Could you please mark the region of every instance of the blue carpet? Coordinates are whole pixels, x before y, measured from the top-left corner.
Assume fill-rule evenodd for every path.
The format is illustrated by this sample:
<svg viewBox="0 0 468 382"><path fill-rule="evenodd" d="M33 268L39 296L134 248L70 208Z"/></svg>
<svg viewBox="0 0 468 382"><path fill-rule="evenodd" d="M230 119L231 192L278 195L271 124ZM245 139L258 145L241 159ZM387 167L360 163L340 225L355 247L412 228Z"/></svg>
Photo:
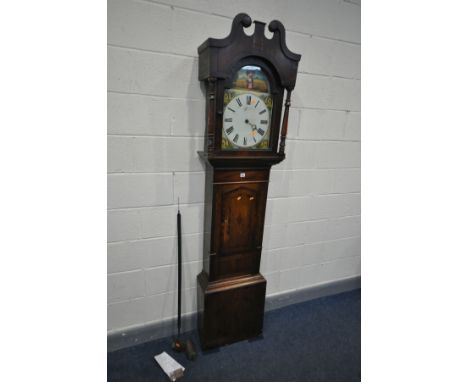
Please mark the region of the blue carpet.
<svg viewBox="0 0 468 382"><path fill-rule="evenodd" d="M201 353L197 332L190 332L183 336L184 340L188 335L196 344L198 355L196 361L188 361L183 354L176 353L171 350L171 338L165 338L108 353L108 381L170 381L152 357L164 350L185 367L185 374L181 381L224 381L228 382L235 381L243 382L254 381L284 381L347 382L360 381L360 290L353 291L310 301L267 312L265 316L263 337L256 339L237 343Z"/></svg>

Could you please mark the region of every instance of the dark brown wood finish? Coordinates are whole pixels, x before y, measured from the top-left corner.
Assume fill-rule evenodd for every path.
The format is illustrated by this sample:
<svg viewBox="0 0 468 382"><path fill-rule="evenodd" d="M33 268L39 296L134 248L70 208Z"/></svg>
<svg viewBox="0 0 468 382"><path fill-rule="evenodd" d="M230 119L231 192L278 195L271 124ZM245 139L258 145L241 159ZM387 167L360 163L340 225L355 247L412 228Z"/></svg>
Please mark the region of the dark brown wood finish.
<svg viewBox="0 0 468 382"><path fill-rule="evenodd" d="M244 34L244 28L252 24L250 17L243 13L234 18L230 35L223 39L208 39L199 48L199 79L204 82L207 90L206 129L205 151L199 153L206 163L205 202L205 229L203 270L198 277L198 300L200 336L204 348L219 346L258 335L262 332L266 285L264 277L259 273L270 168L285 159L284 149L291 92L295 85L300 55L290 52L285 43L285 29L279 21L272 21L268 26L273 35L272 39L267 39L264 34L265 23L256 21L253 36ZM255 65L261 67L268 77L271 85L270 92L273 100L270 147L265 150L221 150L223 106L224 90L229 87L236 72L244 65ZM286 106L280 135L283 96L287 92Z"/></svg>
<svg viewBox="0 0 468 382"><path fill-rule="evenodd" d="M260 335L262 334L266 285L266 280L259 274L252 276L214 282L209 282L204 272L198 276L198 301L200 310L198 320L200 332L202 336L202 347L207 348L216 347Z"/></svg>

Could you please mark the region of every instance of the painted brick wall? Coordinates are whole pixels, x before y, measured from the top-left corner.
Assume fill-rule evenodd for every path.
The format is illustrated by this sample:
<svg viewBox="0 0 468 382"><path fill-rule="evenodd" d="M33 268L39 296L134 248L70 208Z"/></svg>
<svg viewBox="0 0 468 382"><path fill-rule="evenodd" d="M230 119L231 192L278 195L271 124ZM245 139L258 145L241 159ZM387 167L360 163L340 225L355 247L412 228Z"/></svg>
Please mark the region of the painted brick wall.
<svg viewBox="0 0 468 382"><path fill-rule="evenodd" d="M204 179L203 166L196 151L202 149L205 121L203 92L197 77L197 47L208 37L224 37L229 33L233 15L246 11L252 18L268 22L274 19L282 20L287 30L287 44L292 51L302 54L296 88L293 94L285 161L273 168L268 198L261 270L268 282L267 294L271 295L350 277L360 275L360 8L358 0L300 0L296 1L260 0L176 0L172 1L108 0L108 330L112 331L176 316L176 217L178 196L183 220L184 290L183 312L194 312L196 308L195 280L202 267L202 246Z"/></svg>

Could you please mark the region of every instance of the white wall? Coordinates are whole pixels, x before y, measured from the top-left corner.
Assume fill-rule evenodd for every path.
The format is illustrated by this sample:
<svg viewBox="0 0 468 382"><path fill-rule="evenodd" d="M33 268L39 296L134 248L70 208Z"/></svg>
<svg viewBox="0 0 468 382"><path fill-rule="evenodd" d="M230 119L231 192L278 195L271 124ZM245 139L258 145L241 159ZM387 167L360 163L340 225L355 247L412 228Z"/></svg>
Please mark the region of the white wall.
<svg viewBox="0 0 468 382"><path fill-rule="evenodd" d="M360 274L360 8L358 0L247 1L243 0L177 0L173 1L109 0L108 9L108 327L110 331L176 316L176 204L179 196L183 223L184 288L184 312L196 311L196 275L201 271L204 180L203 166L196 153L202 149L205 122L203 94L197 76L197 47L208 37L223 38L229 33L233 16L240 12L247 12L252 18L267 22L277 18L285 24L287 45L294 52L302 54L296 88L293 94L285 161L273 168L269 190L261 269L268 282L267 296Z"/></svg>

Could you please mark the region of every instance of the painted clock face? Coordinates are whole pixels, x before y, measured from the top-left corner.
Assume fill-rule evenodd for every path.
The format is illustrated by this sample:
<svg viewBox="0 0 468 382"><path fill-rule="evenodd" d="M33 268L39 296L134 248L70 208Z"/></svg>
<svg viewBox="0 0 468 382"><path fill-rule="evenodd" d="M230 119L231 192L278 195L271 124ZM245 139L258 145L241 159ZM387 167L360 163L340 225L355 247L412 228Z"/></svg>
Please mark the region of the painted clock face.
<svg viewBox="0 0 468 382"><path fill-rule="evenodd" d="M239 148L251 148L258 145L269 135L270 121L270 112L265 103L260 97L252 93L245 92L232 98L225 108L223 118L223 128L225 136L232 145Z"/></svg>
<svg viewBox="0 0 468 382"><path fill-rule="evenodd" d="M261 67L253 65L247 65L240 68L236 73L228 88L224 90L222 136L221 150L270 150L271 125L273 106L273 99L270 93L270 82L267 75Z"/></svg>

